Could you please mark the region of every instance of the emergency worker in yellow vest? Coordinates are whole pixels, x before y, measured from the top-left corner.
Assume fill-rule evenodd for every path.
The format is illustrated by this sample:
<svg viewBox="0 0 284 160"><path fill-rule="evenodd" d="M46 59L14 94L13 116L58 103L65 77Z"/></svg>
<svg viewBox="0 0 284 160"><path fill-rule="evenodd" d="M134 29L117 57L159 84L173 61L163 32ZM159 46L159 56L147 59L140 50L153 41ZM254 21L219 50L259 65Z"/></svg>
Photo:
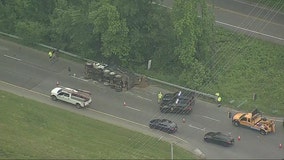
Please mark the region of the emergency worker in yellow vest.
<svg viewBox="0 0 284 160"><path fill-rule="evenodd" d="M48 53L50 61L52 59L53 55L52 51L49 51Z"/></svg>
<svg viewBox="0 0 284 160"><path fill-rule="evenodd" d="M160 91L158 94L158 103L160 103L162 99L163 95Z"/></svg>

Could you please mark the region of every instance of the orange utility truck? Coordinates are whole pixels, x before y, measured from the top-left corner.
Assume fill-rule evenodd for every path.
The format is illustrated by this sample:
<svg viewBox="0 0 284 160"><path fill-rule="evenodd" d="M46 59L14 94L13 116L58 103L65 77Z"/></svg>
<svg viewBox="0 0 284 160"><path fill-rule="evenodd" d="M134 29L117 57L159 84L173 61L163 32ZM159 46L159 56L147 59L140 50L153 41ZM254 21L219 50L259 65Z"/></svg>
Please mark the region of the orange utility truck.
<svg viewBox="0 0 284 160"><path fill-rule="evenodd" d="M233 125L238 126L236 127L241 126L246 127L251 129L259 131L260 134L265 135L272 132L275 132L275 121L273 120L268 119L262 116L262 114L256 109L255 109L250 113L244 113L240 112L235 114L232 118L232 121Z"/></svg>

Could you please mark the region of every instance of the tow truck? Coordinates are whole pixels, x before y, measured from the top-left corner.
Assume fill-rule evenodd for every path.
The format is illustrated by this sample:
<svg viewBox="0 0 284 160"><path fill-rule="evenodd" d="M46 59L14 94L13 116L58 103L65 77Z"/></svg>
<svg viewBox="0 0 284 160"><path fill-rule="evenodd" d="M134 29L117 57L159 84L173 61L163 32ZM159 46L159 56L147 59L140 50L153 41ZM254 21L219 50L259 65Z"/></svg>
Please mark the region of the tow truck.
<svg viewBox="0 0 284 160"><path fill-rule="evenodd" d="M273 120L268 119L262 116L262 113L257 110L259 109L254 109L253 111L249 113L245 113L239 112L235 114L232 118L232 121L233 125L238 126L236 127L241 126L246 127L251 129L259 131L260 134L265 135L269 133L275 132L275 121Z"/></svg>

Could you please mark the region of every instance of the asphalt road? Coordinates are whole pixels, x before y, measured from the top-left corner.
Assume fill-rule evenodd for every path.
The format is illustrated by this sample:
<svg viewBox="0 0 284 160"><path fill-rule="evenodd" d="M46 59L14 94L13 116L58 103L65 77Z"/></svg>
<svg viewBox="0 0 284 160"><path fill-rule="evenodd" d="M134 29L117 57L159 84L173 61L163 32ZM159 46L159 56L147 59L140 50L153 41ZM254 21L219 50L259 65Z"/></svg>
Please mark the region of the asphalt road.
<svg viewBox="0 0 284 160"><path fill-rule="evenodd" d="M150 86L146 88L134 88L126 92L116 92L103 84L89 80L83 80L84 65L61 59L57 62L53 64L49 62L47 54L10 42L4 40L0 40L0 82L0 89L9 90L20 95L31 98L74 112L119 125L148 134L153 135L177 144L191 151L202 151L207 158L244 158L248 159L255 158L280 159L284 157L284 149L279 147L280 143L284 144L284 129L278 121L277 124L276 133L265 136L261 136L258 132L242 128L237 128L232 125L227 113L229 109L223 107L219 108L214 104L212 104L198 100L191 115L164 114L160 113L156 100L156 95L159 90L166 91L155 86ZM74 107L64 103L56 102L51 101L49 97L50 90L55 87L57 80L61 85L75 88L79 88L91 91L93 96L93 102L89 109L78 110ZM236 142L233 147L227 148L206 143L202 141L203 135L208 131L220 131L230 133L235 137L240 136L242 140ZM179 128L178 132L173 135L162 133L148 128L148 122L154 118L165 118L173 120L178 124ZM68 66L71 66L72 77L68 73ZM183 118L187 119L185 123L181 122ZM125 102L127 106L122 105ZM134 134L131 138L135 138Z"/></svg>
<svg viewBox="0 0 284 160"><path fill-rule="evenodd" d="M247 0L206 0L210 6L214 6L215 20L216 24L239 33L243 33L249 35L251 39L258 38L283 45L284 45L284 13L280 13L280 9L284 7L284 6L276 5L272 8L264 8L257 4L253 4ZM165 7L172 8L173 4L173 0L163 0L160 4Z"/></svg>

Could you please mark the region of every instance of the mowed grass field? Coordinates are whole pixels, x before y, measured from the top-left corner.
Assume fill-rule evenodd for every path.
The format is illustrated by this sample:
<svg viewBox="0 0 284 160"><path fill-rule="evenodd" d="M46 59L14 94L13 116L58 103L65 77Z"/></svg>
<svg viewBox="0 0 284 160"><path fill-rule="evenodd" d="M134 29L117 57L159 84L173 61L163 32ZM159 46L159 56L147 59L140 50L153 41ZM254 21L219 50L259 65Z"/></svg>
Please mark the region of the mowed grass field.
<svg viewBox="0 0 284 160"><path fill-rule="evenodd" d="M110 124L99 121L54 107L28 99L0 90L0 159L88 159L171 159L171 151L170 144L164 141L159 141L158 139L136 132ZM174 159L198 159L195 155L173 144L174 148Z"/></svg>

